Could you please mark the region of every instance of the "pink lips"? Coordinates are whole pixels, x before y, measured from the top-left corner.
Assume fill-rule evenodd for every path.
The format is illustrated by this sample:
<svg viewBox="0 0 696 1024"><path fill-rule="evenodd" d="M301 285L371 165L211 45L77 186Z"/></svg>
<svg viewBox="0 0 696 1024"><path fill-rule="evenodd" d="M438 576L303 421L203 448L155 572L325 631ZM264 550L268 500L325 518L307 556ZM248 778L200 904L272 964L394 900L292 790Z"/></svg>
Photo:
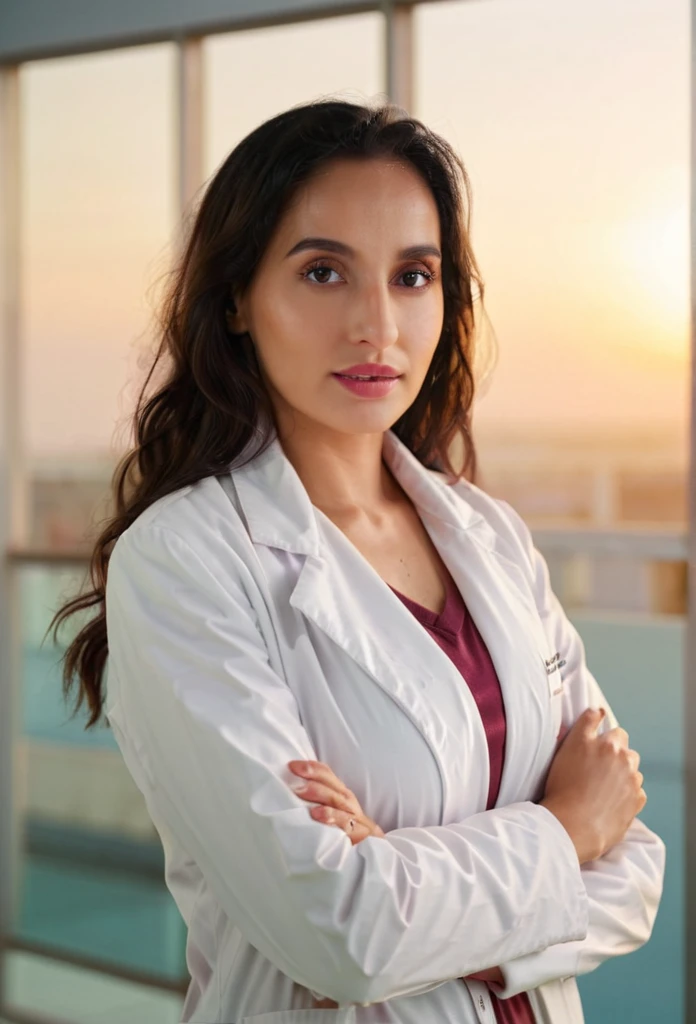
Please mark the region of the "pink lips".
<svg viewBox="0 0 696 1024"><path fill-rule="evenodd" d="M364 363L366 364L357 364L337 372L343 375L351 375L392 377L396 377L400 376L399 371L392 367L386 364Z"/></svg>
<svg viewBox="0 0 696 1024"><path fill-rule="evenodd" d="M374 398L384 397L395 387L398 382L398 378L391 378L387 377L370 380L356 380L350 379L335 374L333 375L344 388L361 397Z"/></svg>
<svg viewBox="0 0 696 1024"><path fill-rule="evenodd" d="M400 376L399 371L386 364L367 364L355 365L332 375L344 388L361 397L379 398L387 395L396 385ZM356 376L372 378L357 380L352 378Z"/></svg>

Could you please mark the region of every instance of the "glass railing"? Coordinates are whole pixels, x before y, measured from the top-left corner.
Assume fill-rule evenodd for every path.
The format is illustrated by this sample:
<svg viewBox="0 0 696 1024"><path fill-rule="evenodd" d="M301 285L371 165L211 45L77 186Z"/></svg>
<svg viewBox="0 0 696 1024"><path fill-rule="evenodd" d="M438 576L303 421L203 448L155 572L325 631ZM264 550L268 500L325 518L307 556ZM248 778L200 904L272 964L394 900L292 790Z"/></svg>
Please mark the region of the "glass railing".
<svg viewBox="0 0 696 1024"><path fill-rule="evenodd" d="M124 1007L123 1023L133 1024L138 1019L175 1024L188 979L185 957L186 927L165 884L162 848L141 795L128 772L110 730L102 725L85 732L83 712L72 719L62 696L60 660L64 650L43 635L62 596L75 592L84 572L84 563L70 567L20 561L15 567L21 611L21 635L15 639L20 651L20 731L16 740L18 857L15 872L16 901L15 920L5 967L6 1003L27 1013L74 1021L94 1020L94 1006L109 1000ZM88 1009L93 987L100 979L103 993Z"/></svg>
<svg viewBox="0 0 696 1024"><path fill-rule="evenodd" d="M608 530L555 528L534 530L535 542L547 558L554 586L584 642L588 664L623 727L628 731L631 745L640 752L648 802L641 817L666 843L667 857L664 893L653 934L647 946L627 957L619 957L579 980L586 1020L600 1023L618 1020L639 1024L679 1024L683 1021L684 955L684 761L683 730L686 618L686 537L682 530L648 529ZM611 609L620 602L629 608ZM620 1015L610 1008L620 1007Z"/></svg>
<svg viewBox="0 0 696 1024"><path fill-rule="evenodd" d="M683 950L684 920L683 791L684 770L682 728L685 622L682 618L653 618L607 613L600 617L586 612L570 615L585 644L588 663L623 727L629 732L631 745L640 752L648 802L641 818L661 836L668 850L664 893L654 931L648 945L630 956L618 958L579 981L587 1020L600 1022L620 1019L607 1013L607 1007L621 1007L621 1019L636 1024L681 1024L683 1018L684 954Z"/></svg>

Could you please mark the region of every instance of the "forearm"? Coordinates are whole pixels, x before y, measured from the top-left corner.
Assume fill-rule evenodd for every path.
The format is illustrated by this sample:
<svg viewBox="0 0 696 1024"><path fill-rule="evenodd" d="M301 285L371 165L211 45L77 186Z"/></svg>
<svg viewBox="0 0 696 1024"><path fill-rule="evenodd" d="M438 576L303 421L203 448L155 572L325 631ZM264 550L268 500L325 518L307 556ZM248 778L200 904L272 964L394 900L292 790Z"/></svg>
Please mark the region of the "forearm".
<svg viewBox="0 0 696 1024"><path fill-rule="evenodd" d="M624 839L605 855L583 867L582 875L588 895L589 925L586 939L552 945L535 953L500 964L504 981L501 995L505 997L534 988L549 981L588 973L610 958L628 953L643 945L650 936L661 894L664 866L664 844L637 818Z"/></svg>

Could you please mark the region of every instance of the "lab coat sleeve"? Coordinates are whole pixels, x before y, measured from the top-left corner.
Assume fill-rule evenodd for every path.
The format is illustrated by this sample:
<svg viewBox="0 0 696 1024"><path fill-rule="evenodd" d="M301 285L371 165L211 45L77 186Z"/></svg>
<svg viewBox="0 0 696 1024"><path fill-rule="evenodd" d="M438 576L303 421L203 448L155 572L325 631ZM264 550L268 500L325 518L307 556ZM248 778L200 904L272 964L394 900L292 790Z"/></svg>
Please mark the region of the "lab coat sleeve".
<svg viewBox="0 0 696 1024"><path fill-rule="evenodd" d="M587 925L587 902L574 847L558 820L546 809L527 802L472 816L459 825L396 829L383 838L370 837L355 847L341 830L312 820L307 803L290 790L289 760L317 759L288 685L272 667L245 585L249 575L243 559L222 543L219 558L164 527L150 523L122 534L110 558L106 597L111 715L118 726L117 739L154 820L173 834L197 864L219 902L250 942L291 979L342 1004L367 1004L423 992L439 984L556 943L583 938Z"/></svg>
<svg viewBox="0 0 696 1024"><path fill-rule="evenodd" d="M587 973L609 958L630 952L644 944L650 936L661 896L665 861L665 849L662 840L636 818L621 841L600 858L584 865L581 872L589 902L589 928L584 940L549 945L546 949L500 964L506 985L496 992L502 999L532 989L546 982ZM568 619L551 587L546 562L534 546L530 532L519 515L505 503L499 502L508 516L520 548L519 555L528 565L538 608L555 650L566 663L564 667L563 724L570 727L586 708L604 706L608 713L601 727L602 732L615 727L618 723L597 682L586 666L584 646L577 632Z"/></svg>

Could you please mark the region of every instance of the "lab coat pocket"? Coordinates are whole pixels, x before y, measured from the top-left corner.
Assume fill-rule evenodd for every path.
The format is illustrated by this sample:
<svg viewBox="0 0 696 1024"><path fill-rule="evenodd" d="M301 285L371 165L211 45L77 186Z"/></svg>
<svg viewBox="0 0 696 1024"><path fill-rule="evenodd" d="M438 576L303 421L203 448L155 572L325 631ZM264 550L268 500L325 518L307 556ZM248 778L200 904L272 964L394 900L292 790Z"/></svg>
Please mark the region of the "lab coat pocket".
<svg viewBox="0 0 696 1024"><path fill-rule="evenodd" d="M356 1019L356 1006L332 1009L328 1008L286 1010L274 1011L245 1017L240 1019L239 1024L355 1024Z"/></svg>

